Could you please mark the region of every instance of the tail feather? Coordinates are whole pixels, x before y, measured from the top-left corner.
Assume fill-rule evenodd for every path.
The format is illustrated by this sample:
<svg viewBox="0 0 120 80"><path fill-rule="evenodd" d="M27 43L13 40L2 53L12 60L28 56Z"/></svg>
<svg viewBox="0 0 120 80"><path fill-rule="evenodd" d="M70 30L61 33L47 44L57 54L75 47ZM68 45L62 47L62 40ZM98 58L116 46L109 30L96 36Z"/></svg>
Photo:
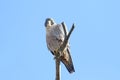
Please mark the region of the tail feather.
<svg viewBox="0 0 120 80"><path fill-rule="evenodd" d="M73 64L67 64L69 65L65 64L63 64L67 67L66 68L69 72L70 73L76 72L75 71ZM64 63L64 62L63 61L63 63Z"/></svg>
<svg viewBox="0 0 120 80"><path fill-rule="evenodd" d="M61 56L61 60L69 72L70 73L76 72L75 71L74 66L72 60L69 49L67 49L64 53L62 57Z"/></svg>

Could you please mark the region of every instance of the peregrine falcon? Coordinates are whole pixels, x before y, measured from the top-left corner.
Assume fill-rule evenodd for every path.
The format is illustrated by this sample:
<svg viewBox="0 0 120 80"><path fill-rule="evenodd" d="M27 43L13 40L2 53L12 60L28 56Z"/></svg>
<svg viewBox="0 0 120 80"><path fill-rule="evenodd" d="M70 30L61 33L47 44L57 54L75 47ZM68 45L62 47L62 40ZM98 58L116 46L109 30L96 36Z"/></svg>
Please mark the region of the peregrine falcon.
<svg viewBox="0 0 120 80"><path fill-rule="evenodd" d="M63 28L64 27L60 24L56 24L52 18L47 18L45 22L46 32L46 40L48 49L50 50L53 55L55 55L55 51L59 49L65 38L65 34ZM70 50L69 45L68 43L64 50L61 56L60 55L60 60L66 67L69 72L70 73L75 72L72 60L70 53Z"/></svg>

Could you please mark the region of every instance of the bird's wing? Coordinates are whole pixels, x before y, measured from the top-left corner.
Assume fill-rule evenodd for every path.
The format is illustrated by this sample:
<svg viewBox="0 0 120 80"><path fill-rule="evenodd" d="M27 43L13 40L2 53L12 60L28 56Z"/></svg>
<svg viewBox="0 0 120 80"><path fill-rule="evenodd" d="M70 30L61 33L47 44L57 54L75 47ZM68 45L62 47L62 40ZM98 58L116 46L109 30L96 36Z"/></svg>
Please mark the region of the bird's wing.
<svg viewBox="0 0 120 80"><path fill-rule="evenodd" d="M70 73L75 72L74 66L72 60L70 53L70 50L68 46L67 48L63 53L63 57L62 55L61 60L67 69Z"/></svg>
<svg viewBox="0 0 120 80"><path fill-rule="evenodd" d="M61 60L66 67L69 72L72 73L72 72L75 72L71 56L70 53L69 42L63 52L63 55L61 56ZM65 34L63 29L63 26L62 25L57 25L57 27L56 27L57 30L54 31L58 31L58 35L56 37L58 38L58 42L59 40L62 40L61 43L63 43L65 37ZM59 30L59 31L58 30ZM57 33L57 32L56 32Z"/></svg>

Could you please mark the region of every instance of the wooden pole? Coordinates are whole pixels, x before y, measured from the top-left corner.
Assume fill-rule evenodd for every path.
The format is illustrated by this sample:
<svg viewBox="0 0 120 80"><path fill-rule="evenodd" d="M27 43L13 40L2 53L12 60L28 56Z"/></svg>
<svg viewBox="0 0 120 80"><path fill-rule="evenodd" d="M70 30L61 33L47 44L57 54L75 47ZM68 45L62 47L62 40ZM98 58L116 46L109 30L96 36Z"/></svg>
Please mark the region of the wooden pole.
<svg viewBox="0 0 120 80"><path fill-rule="evenodd" d="M56 80L60 80L60 60L58 59L56 59Z"/></svg>

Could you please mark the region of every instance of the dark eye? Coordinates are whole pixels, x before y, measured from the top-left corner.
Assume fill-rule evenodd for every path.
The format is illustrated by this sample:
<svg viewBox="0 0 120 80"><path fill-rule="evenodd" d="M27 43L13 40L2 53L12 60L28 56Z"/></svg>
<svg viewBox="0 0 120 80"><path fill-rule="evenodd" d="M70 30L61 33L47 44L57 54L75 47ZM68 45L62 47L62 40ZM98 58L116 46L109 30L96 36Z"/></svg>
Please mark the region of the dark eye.
<svg viewBox="0 0 120 80"><path fill-rule="evenodd" d="M53 23L55 22L51 21L51 25L55 24Z"/></svg>

